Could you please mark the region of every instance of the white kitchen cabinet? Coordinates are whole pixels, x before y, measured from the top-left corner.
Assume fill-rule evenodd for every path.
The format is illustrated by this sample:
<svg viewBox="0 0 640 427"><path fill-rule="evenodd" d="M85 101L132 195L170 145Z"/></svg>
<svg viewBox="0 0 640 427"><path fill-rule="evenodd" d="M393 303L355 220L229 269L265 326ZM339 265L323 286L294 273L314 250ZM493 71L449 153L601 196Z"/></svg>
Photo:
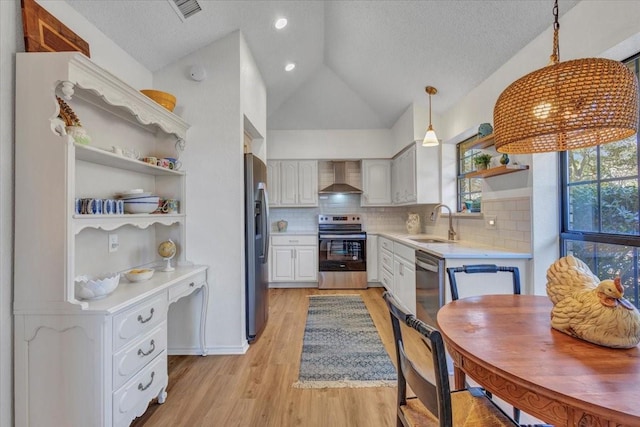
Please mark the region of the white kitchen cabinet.
<svg viewBox="0 0 640 427"><path fill-rule="evenodd" d="M318 278L318 247L317 234L311 235L272 235L270 249L270 265L269 272L270 282L317 282Z"/></svg>
<svg viewBox="0 0 640 427"><path fill-rule="evenodd" d="M416 282L415 259L415 249L395 242L393 244L394 251L393 260L393 272L395 295L412 313L416 314Z"/></svg>
<svg viewBox="0 0 640 427"><path fill-rule="evenodd" d="M418 143L413 142L392 158L392 200L394 205L429 204L441 203L440 169L440 155L439 147L423 147Z"/></svg>
<svg viewBox="0 0 640 427"><path fill-rule="evenodd" d="M192 266L185 258L186 200L186 172L153 166L106 150L114 146L136 150L143 156L179 157L189 124L78 53L17 53L16 58L16 108L15 203L17 214L15 221L14 301L15 379L15 425L113 426L127 425L145 411L150 400L156 397L161 404L166 397L167 376L167 311L170 303L202 289L202 313L193 313L194 327L199 328L201 352L205 354L204 331L207 297L207 266ZM163 263L156 251L159 243L170 238L177 244L178 254L172 261L174 272L157 271L147 282L130 283L123 277L113 293L101 299L87 301L76 298L74 278L80 275L95 275L106 271L123 272L135 267L154 267ZM179 212L172 214L81 215L75 213L75 198L107 199L132 188L141 188L163 198L179 199ZM64 130L64 123L57 118L59 110L55 95L63 98L79 118L92 139L89 145L77 144ZM118 251L108 251L109 234L118 234Z"/></svg>
<svg viewBox="0 0 640 427"><path fill-rule="evenodd" d="M298 206L318 206L318 172L317 161L298 161Z"/></svg>
<svg viewBox="0 0 640 427"><path fill-rule="evenodd" d="M371 160L363 159L361 163L362 173L362 185L361 206L388 206L392 203L391 196L391 160L385 159L381 159Z"/></svg>
<svg viewBox="0 0 640 427"><path fill-rule="evenodd" d="M269 199L268 201L270 206L279 206L281 203L280 190L281 192L281 182L280 178L281 174L280 165L280 161L267 161L267 190Z"/></svg>
<svg viewBox="0 0 640 427"><path fill-rule="evenodd" d="M394 165L395 174L394 175L395 179L392 183L393 193L393 200L394 204L407 204L416 202L416 152L415 147L406 150L397 155L392 161Z"/></svg>
<svg viewBox="0 0 640 427"><path fill-rule="evenodd" d="M318 170L317 161L313 160L268 160L268 174L273 175L273 178L268 175L268 185L271 189L271 193L277 194L275 198L270 193L270 206L275 207L285 207L318 206Z"/></svg>
<svg viewBox="0 0 640 427"><path fill-rule="evenodd" d="M393 251L393 241L384 237L378 236L378 264L379 268L378 272L379 278L385 289L395 294L394 281Z"/></svg>
<svg viewBox="0 0 640 427"><path fill-rule="evenodd" d="M378 236L378 246L379 278L385 288L392 293L408 308L415 314L416 308L416 293L415 284L416 280L415 263L415 251L412 247L400 244L382 236Z"/></svg>
<svg viewBox="0 0 640 427"><path fill-rule="evenodd" d="M367 234L366 248L367 282L379 282L378 263L378 235Z"/></svg>

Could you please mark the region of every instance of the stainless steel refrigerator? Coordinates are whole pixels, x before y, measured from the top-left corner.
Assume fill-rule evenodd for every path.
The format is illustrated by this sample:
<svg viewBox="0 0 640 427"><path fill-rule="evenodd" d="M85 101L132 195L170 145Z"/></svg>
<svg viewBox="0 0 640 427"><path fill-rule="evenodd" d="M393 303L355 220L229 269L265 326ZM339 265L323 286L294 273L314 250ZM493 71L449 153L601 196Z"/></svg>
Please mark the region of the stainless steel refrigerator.
<svg viewBox="0 0 640 427"><path fill-rule="evenodd" d="M269 231L268 197L266 186L267 178L266 165L258 158L251 154L245 154L245 215L246 305L247 338L249 343L255 342L267 323L269 302L268 293L268 265Z"/></svg>

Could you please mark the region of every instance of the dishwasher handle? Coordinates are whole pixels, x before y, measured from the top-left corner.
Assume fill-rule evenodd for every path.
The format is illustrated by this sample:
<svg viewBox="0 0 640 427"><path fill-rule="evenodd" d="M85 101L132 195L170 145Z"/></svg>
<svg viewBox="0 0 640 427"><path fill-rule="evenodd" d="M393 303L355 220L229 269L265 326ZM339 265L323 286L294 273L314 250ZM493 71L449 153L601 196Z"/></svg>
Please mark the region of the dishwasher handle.
<svg viewBox="0 0 640 427"><path fill-rule="evenodd" d="M426 270L429 271L433 272L438 273L438 263L434 264L428 263L418 259L416 259L415 264L416 262L416 266Z"/></svg>

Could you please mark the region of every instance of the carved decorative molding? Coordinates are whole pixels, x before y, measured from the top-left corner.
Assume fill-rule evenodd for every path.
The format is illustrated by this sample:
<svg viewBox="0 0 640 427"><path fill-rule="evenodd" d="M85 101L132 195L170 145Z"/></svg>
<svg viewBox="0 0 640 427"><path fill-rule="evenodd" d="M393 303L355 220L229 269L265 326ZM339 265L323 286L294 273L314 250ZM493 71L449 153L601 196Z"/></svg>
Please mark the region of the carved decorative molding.
<svg viewBox="0 0 640 427"><path fill-rule="evenodd" d="M461 366L465 373L483 385L483 387L524 411L538 417L544 415L544 420L554 424L561 425L567 425L569 420L569 412L567 407L554 400L539 395L514 383L499 377L483 367L466 358L462 357L462 362Z"/></svg>
<svg viewBox="0 0 640 427"><path fill-rule="evenodd" d="M68 99L72 96L78 96L94 104L105 108L112 107L115 114L119 114L115 110L126 110L136 122L146 126L156 126L169 134L173 134L179 139L185 139L189 126L183 119L169 111L137 90L131 87L115 76L95 64L83 55L75 54L69 61L69 81L61 82L59 86L60 93ZM99 98L102 102L96 102L91 98Z"/></svg>

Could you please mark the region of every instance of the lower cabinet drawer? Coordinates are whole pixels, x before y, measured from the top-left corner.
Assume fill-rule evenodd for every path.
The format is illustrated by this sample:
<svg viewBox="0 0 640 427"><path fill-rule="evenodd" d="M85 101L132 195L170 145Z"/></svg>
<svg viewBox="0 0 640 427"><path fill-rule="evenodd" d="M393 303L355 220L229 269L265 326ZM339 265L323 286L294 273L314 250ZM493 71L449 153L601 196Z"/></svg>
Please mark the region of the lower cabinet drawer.
<svg viewBox="0 0 640 427"><path fill-rule="evenodd" d="M166 352L163 352L147 366L113 394L113 418L114 426L129 426L133 419L143 414L146 410L150 401L161 394L166 392L168 381Z"/></svg>
<svg viewBox="0 0 640 427"><path fill-rule="evenodd" d="M166 349L167 341L167 334L166 321L155 329L114 354L113 359L113 389L117 389L126 382L136 373L155 358Z"/></svg>
<svg viewBox="0 0 640 427"><path fill-rule="evenodd" d="M188 279L181 282L175 284L170 287L168 291L168 298L169 302L174 302L178 299L184 296L188 295L194 291L194 289L199 288L202 283L206 281L206 272L202 272Z"/></svg>
<svg viewBox="0 0 640 427"><path fill-rule="evenodd" d="M115 315L113 321L113 342L114 350L117 350L134 338L149 331L159 324L166 320L167 312L167 301L166 292L156 297L142 302L120 314Z"/></svg>
<svg viewBox="0 0 640 427"><path fill-rule="evenodd" d="M382 269L382 276L381 281L383 285L386 289L387 290L395 294L395 290L393 286L394 278L392 274L388 271L386 269Z"/></svg>
<svg viewBox="0 0 640 427"><path fill-rule="evenodd" d="M390 271L393 271L393 254L385 250L381 250L380 255L380 262L383 267Z"/></svg>
<svg viewBox="0 0 640 427"><path fill-rule="evenodd" d="M318 245L318 234L312 235L271 235L271 244L275 246L283 245L287 246L296 245Z"/></svg>

